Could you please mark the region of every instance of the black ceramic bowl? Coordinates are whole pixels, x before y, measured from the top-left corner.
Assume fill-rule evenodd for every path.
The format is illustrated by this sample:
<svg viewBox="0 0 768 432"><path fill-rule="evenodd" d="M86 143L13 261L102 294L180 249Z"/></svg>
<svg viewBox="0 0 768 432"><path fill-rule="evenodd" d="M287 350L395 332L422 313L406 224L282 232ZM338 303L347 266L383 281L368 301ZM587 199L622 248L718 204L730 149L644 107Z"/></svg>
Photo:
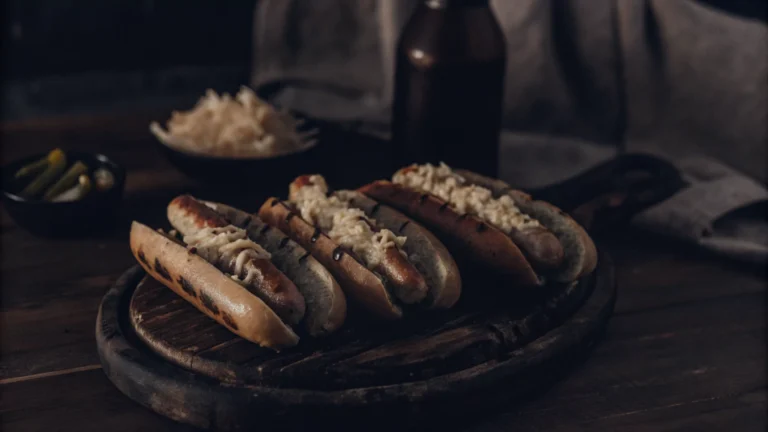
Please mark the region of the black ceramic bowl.
<svg viewBox="0 0 768 432"><path fill-rule="evenodd" d="M207 155L180 150L169 146L156 139L157 146L169 162L188 177L198 181L234 192L246 193L250 190L258 189L262 194L273 195L284 195L287 191L287 186L296 176L318 169L318 161L322 145L322 132L316 123L303 119L298 132L312 133L313 144L296 152L264 157L231 157Z"/></svg>
<svg viewBox="0 0 768 432"><path fill-rule="evenodd" d="M2 192L6 210L17 224L28 231L38 235L58 237L66 237L76 235L101 233L113 228L118 218L125 186L126 174L124 168L103 155L71 151L66 151L68 165L79 159L89 167L91 173L100 168L108 169L114 176L114 186L103 192L92 190L83 200L56 203L43 201L39 199L26 199L16 195L27 183L14 180L14 174L22 167L47 155L44 154L35 155L11 163L3 167L3 177Z"/></svg>

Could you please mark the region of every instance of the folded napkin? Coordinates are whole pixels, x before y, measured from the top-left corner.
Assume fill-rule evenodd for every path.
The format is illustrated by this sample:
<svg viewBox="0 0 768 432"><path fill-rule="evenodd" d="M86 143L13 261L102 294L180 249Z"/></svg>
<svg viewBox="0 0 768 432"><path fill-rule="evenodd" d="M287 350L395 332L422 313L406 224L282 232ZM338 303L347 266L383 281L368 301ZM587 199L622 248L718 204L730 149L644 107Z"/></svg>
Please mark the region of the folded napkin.
<svg viewBox="0 0 768 432"><path fill-rule="evenodd" d="M708 250L740 260L760 264L768 262L768 191L764 185L712 158L695 156L672 159L662 153L653 153L658 157L665 159L675 165L688 185L672 197L653 206L634 216L630 222L633 226L695 244ZM522 189L543 187L566 180L616 155L617 150L579 140L504 133L501 140L499 174L502 179Z"/></svg>
<svg viewBox="0 0 768 432"><path fill-rule="evenodd" d="M689 186L671 198L636 215L630 222L637 227L681 239L738 259L761 263L768 260L768 225L765 215L768 193L765 188L768 132L765 127L768 60L765 53L768 30L764 24L714 10L695 0L667 0L564 2L549 0L491 0L507 40L508 57L504 116L500 152L500 177L519 188L532 188L563 181L625 150L659 155L678 167ZM392 87L393 55L397 34L418 0L260 0L256 5L252 83L255 88L283 82L271 96L271 101L321 119L357 123L359 131L388 138Z"/></svg>
<svg viewBox="0 0 768 432"><path fill-rule="evenodd" d="M768 262L768 190L761 184L713 159L702 157L691 157L678 160L677 164L689 186L670 198L644 211L633 218L632 223L639 227L692 242L710 250L742 260L762 264Z"/></svg>

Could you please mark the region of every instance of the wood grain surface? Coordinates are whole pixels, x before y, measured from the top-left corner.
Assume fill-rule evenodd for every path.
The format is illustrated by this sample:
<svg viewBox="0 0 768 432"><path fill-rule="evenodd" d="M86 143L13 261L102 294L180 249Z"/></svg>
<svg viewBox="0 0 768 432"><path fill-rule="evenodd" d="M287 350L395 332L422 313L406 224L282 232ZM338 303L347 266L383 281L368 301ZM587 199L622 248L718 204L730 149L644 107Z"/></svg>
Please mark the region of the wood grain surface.
<svg viewBox="0 0 768 432"><path fill-rule="evenodd" d="M425 342L399 356L387 340L394 338L396 346L403 337L396 331L381 331L377 337L352 326L350 344L363 347L353 352L333 345L320 350L320 358L305 355L309 347L297 348L297 353L269 354L259 351L254 361L242 357L243 366L266 370L268 374L289 376L271 383L243 380L242 374L224 382L174 366L139 341L129 316L129 305L144 275L138 265L124 273L104 297L97 316L96 337L100 357L105 372L116 387L132 399L154 411L181 422L215 430L254 430L266 423L276 423L294 430L306 430L306 424L321 425L327 430L356 431L363 424L368 431L381 431L423 428L432 423L472 415L480 417L499 408L499 402L526 400L565 376L581 362L603 333L615 301L615 283L611 259L602 254L601 263L594 274L563 290L556 290L542 306L536 303L520 309L529 311L512 320L508 314L486 310L477 312L477 322L469 325L449 323L454 329L426 336L426 340L443 335L451 342L462 342L455 337L469 334L465 345L445 350ZM434 359L448 353L443 369L423 362L420 375L410 378L397 373L411 360ZM282 366L302 370L302 358L310 359L314 372L307 371L304 380L282 370ZM389 380L388 384L366 386L360 378L361 370L367 370L363 377ZM482 345L496 345L496 350L474 350L478 338L471 335L478 335ZM193 318L177 327L196 327ZM190 332L175 331L182 339L189 339ZM197 369L194 364L201 357L192 357L188 368ZM389 361L384 364L374 364L383 354ZM152 284L138 288L153 290ZM424 338L417 329L415 339ZM371 361L359 362L361 355ZM329 382L340 386L328 387ZM203 341L211 338L201 335Z"/></svg>
<svg viewBox="0 0 768 432"><path fill-rule="evenodd" d="M614 255L620 289L616 309L605 338L588 359L566 380L524 404L511 404L500 412L429 425L447 431L499 432L508 430L565 432L600 430L643 431L763 431L766 425L766 267L745 267L645 233L612 232L600 240ZM2 126L2 162L53 148L102 151L126 165L129 171L124 218L117 232L107 237L52 241L31 236L17 228L4 211L0 213L0 427L4 431L70 430L91 431L185 431L194 430L161 417L126 398L110 383L99 366L94 337L94 321L101 297L133 260L127 245L129 222L133 217L159 227L164 223L164 205L180 192L214 195L186 179L163 160L147 133L147 124L154 116L146 114L6 125ZM277 430L281 425L265 424L263 430Z"/></svg>
<svg viewBox="0 0 768 432"><path fill-rule="evenodd" d="M465 297L451 310L434 313L412 310L398 322L375 322L353 314L338 333L324 338L304 337L296 347L278 353L241 339L202 313L151 277L143 278L124 305L137 336L150 349L173 364L226 383L327 391L415 382L465 370L486 362L509 358L512 352L525 346L569 319L591 293L595 282L594 274L577 283L552 285L528 295L522 293L501 297L506 290L464 278ZM606 274L613 272L610 261L606 256L601 271ZM566 337L565 344L579 345L588 342ZM613 290L612 276L603 276L603 284L612 285L606 289ZM603 326L602 315L592 317L598 329ZM498 298L489 301L494 292Z"/></svg>

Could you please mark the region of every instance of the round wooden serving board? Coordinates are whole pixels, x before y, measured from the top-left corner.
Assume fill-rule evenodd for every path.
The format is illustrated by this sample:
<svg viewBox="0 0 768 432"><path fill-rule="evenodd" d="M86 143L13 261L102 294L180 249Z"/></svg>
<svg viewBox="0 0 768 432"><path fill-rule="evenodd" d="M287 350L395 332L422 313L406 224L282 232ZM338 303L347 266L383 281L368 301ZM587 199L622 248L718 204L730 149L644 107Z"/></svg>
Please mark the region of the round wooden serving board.
<svg viewBox="0 0 768 432"><path fill-rule="evenodd" d="M445 420L452 406L460 406L463 413L471 409L487 409L498 403L528 396L552 383L587 353L602 331L612 311L615 298L613 266L607 255L600 253L598 270L574 284L552 286L533 292L519 292L487 277L468 278L466 274L483 275L483 271L463 271L463 294L454 310L439 312L407 309L403 320L385 323L370 321L364 313L352 308L342 329L329 337L317 340L303 334L299 346L277 353L240 339L135 267L126 272L104 297L97 321L96 334L99 354L107 376L127 396L157 412L175 420L200 427L221 430L240 430L274 424L299 426L335 422L337 428L401 428L414 421L429 422L435 415Z"/></svg>

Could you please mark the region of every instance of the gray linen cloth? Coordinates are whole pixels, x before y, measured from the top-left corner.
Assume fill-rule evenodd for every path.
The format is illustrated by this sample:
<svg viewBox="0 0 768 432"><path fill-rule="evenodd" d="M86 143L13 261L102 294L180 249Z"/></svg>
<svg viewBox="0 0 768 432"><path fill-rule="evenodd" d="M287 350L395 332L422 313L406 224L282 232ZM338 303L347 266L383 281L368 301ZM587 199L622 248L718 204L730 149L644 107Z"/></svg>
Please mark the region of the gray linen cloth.
<svg viewBox="0 0 768 432"><path fill-rule="evenodd" d="M496 0L491 2L506 36L508 55L504 118L500 152L500 177L520 188L543 186L566 179L622 151L653 153L675 163L691 186L671 198L637 215L631 222L638 227L676 237L738 259L761 263L768 260L768 226L765 215L766 192L768 60L768 30L763 23L730 15L692 0L589 0L564 2L555 0ZM364 131L387 138L392 89L394 48L400 29L419 0L261 0L256 5L252 83L255 87L278 79L297 82L275 95L273 101L322 119L362 122Z"/></svg>

